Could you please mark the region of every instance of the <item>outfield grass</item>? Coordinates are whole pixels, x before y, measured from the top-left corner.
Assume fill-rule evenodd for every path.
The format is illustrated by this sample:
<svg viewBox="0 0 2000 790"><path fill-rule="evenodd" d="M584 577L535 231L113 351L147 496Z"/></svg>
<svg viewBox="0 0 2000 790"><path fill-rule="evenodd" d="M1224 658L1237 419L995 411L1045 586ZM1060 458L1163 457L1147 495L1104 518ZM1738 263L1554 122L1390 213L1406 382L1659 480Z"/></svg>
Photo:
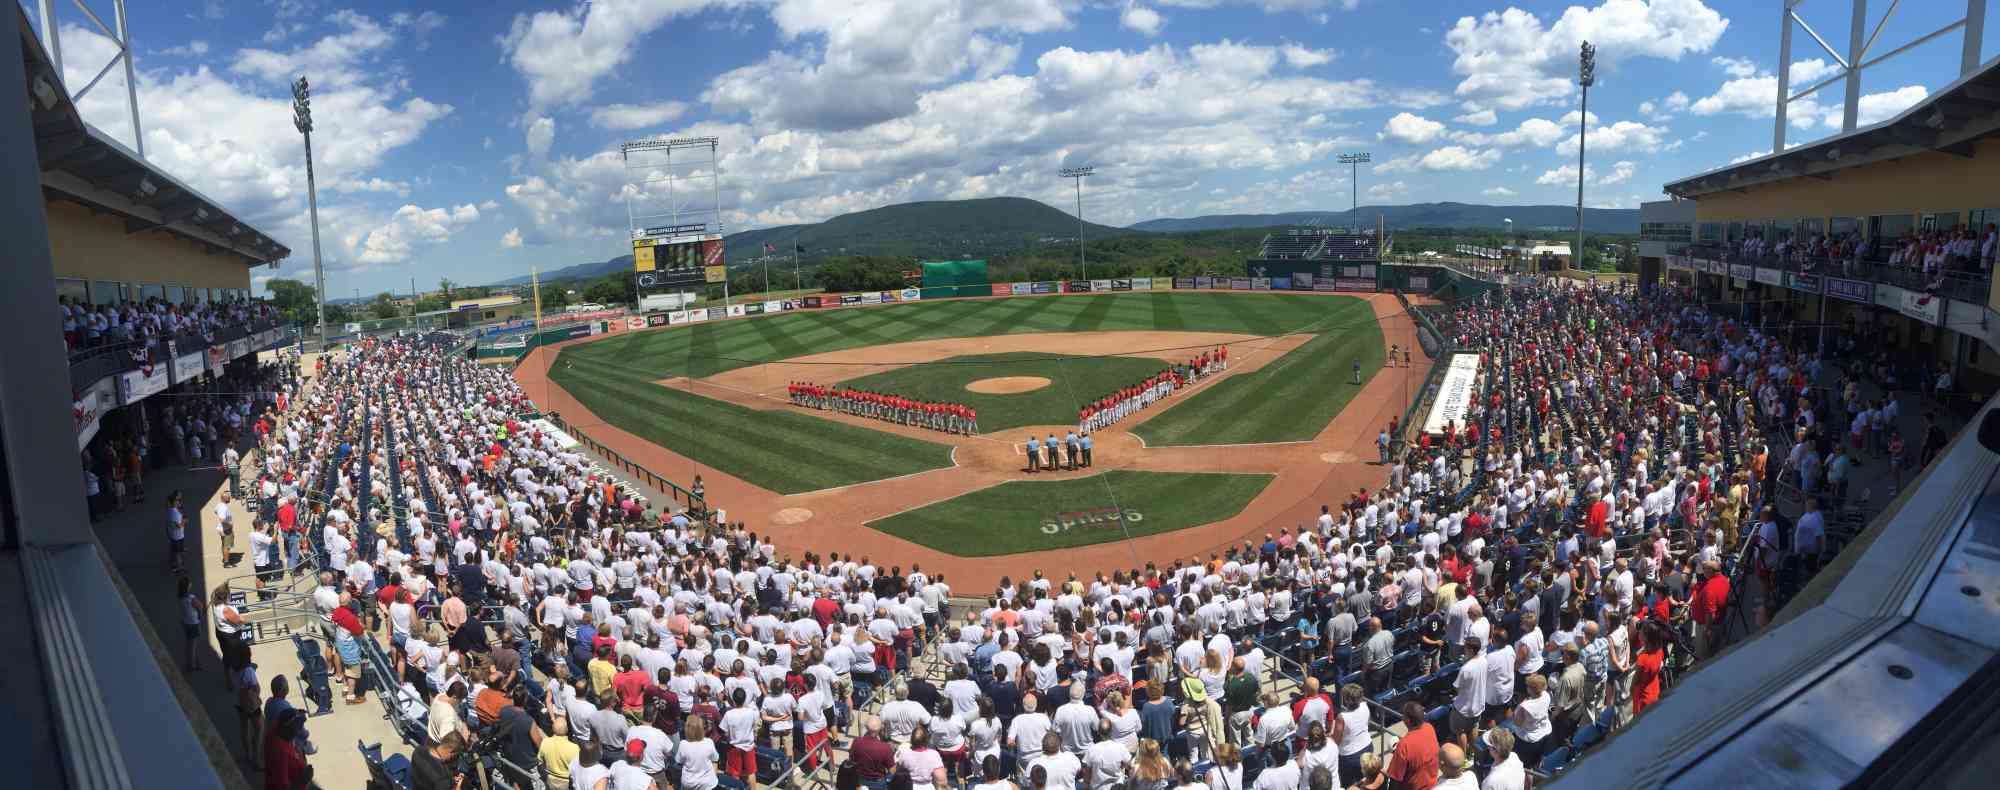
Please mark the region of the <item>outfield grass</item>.
<svg viewBox="0 0 2000 790"><path fill-rule="evenodd" d="M1030 352L958 356L915 365L844 382L845 386L930 401L963 403L978 411L981 432L987 433L1027 425L1073 425L1082 401L1095 399L1165 370L1168 363L1153 358L1091 357ZM1014 394L985 394L968 391L965 385L983 379L1014 376L1035 376L1049 379L1051 384L1036 391Z"/></svg>
<svg viewBox="0 0 2000 790"><path fill-rule="evenodd" d="M769 490L790 493L891 477L948 465L948 450L943 446L786 411L756 411L659 386L653 381L676 376L700 378L733 369L816 353L928 339L1069 331L1182 330L1274 336L1295 332L1361 332L1367 348L1379 357L1379 338L1365 300L1317 295L1168 291L984 300L953 300L863 309L835 308L630 333L560 350L549 376L605 421L675 452ZM1339 406L1290 404L1269 412L1280 417L1307 408L1312 416L1289 417L1318 431ZM991 429L988 407L980 406L983 428ZM1074 404L1067 405L1059 424L1074 416Z"/></svg>
<svg viewBox="0 0 2000 790"><path fill-rule="evenodd" d="M1168 402L1168 409L1132 431L1150 446L1243 444L1309 440L1325 427L1381 367L1385 353L1379 328L1369 303L1356 300L1342 302L1326 320L1321 334L1254 372L1235 375ZM1362 386L1353 385L1353 365L1358 361L1362 371Z"/></svg>
<svg viewBox="0 0 2000 790"><path fill-rule="evenodd" d="M977 557L1076 547L1177 530L1230 518L1243 510L1272 480L1273 475L1144 472L1119 470L1092 476L1052 480L1012 481L871 522L867 526L953 555Z"/></svg>
<svg viewBox="0 0 2000 790"><path fill-rule="evenodd" d="M766 489L784 493L796 493L898 476L951 465L949 446L844 424L793 411L758 411L632 377L620 366L589 358L571 359L565 354L553 366L549 377L602 419L658 445ZM675 470L654 470L671 476Z"/></svg>

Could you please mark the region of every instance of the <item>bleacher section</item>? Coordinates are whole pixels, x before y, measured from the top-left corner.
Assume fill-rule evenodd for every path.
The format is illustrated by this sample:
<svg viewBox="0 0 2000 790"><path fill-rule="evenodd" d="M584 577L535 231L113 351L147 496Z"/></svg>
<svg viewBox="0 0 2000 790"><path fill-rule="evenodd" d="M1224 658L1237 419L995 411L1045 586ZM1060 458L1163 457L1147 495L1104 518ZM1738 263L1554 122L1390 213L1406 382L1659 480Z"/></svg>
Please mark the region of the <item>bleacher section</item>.
<svg viewBox="0 0 2000 790"><path fill-rule="evenodd" d="M1258 260L1337 260L1374 261L1379 258L1379 247L1373 234L1338 233L1332 231L1309 229L1292 229L1284 232L1267 235L1261 242Z"/></svg>

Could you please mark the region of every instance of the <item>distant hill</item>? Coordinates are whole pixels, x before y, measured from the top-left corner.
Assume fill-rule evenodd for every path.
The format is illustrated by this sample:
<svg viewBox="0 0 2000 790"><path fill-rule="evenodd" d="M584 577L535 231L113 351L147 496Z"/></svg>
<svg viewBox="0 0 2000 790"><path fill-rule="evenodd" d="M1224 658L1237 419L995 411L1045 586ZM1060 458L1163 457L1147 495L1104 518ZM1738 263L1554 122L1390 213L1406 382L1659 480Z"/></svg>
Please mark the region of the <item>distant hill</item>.
<svg viewBox="0 0 2000 790"><path fill-rule="evenodd" d="M795 244L805 250L798 256L804 261L837 255L880 255L946 259L963 257L984 258L1032 248L1038 244L1074 240L1079 226L1074 215L1035 200L1013 197L920 202L886 206L838 216L822 222L754 229L725 236L726 256L734 267L766 254L765 243L771 245L775 257L790 260ZM599 262L582 263L541 273L544 281L594 278L631 268L630 254ZM1087 223L1085 231L1092 238L1133 234L1133 230ZM525 275L498 282L493 285L511 285L529 282Z"/></svg>
<svg viewBox="0 0 2000 790"><path fill-rule="evenodd" d="M1575 207L1554 205L1500 206L1446 202L1391 206L1361 206L1351 214L1365 227L1373 227L1378 213L1390 229L1420 227L1503 228L1503 219L1511 218L1517 231L1526 231L1541 228L1574 228ZM1277 226L1348 226L1349 211L1308 211L1270 214L1243 214L1154 219L1131 225L1128 229L1149 232L1180 232ZM1634 233L1638 231L1638 209L1590 209L1585 210L1585 230L1595 232Z"/></svg>

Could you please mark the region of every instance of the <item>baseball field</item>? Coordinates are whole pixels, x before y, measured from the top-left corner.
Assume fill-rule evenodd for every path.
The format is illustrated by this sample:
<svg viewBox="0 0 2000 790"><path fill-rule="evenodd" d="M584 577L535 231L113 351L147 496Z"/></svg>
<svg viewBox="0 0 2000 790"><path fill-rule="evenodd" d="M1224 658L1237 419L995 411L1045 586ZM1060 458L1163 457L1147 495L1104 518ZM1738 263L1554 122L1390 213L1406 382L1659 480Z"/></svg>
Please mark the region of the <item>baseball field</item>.
<svg viewBox="0 0 2000 790"><path fill-rule="evenodd" d="M595 438L630 444L663 475L683 481L703 473L711 503L774 525L871 531L962 558L1076 547L1177 531L1234 519L1329 434L1335 419L1381 368L1386 348L1381 321L1402 314L1379 296L1171 291L957 300L809 310L616 334L567 346L522 373L560 388L529 392ZM1073 430L1079 406L1226 346L1230 364L1096 433L1091 467L1030 471L1025 441ZM977 408L978 432L960 435L792 404L786 387L801 381Z"/></svg>

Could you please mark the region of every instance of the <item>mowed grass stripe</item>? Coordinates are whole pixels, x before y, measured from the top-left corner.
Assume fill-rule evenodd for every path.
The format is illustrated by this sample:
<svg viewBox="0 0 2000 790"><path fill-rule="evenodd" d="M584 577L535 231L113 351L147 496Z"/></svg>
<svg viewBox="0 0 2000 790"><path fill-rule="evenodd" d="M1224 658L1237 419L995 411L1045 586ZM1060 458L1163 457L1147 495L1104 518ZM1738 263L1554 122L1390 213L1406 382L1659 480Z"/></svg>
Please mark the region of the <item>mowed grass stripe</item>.
<svg viewBox="0 0 2000 790"><path fill-rule="evenodd" d="M1180 312L1180 301L1171 294L1155 295L1151 302L1153 328L1164 330L1178 330L1184 328L1185 324Z"/></svg>
<svg viewBox="0 0 2000 790"><path fill-rule="evenodd" d="M1110 296L1093 296L1079 300L1085 302L1083 307L1070 321L1064 331L1075 332L1096 330L1103 326L1115 302Z"/></svg>
<svg viewBox="0 0 2000 790"><path fill-rule="evenodd" d="M966 334L970 336L987 336L1020 332L1032 330L1022 328L1034 326L1034 316L1051 308L1059 299L1044 297L1042 298L1025 298L1001 303L1000 313L994 316L985 324Z"/></svg>
<svg viewBox="0 0 2000 790"><path fill-rule="evenodd" d="M1077 547L1172 531L1228 519L1241 512L1274 478L1266 474L1170 473L1116 470L1094 476L1012 481L871 522L867 526L953 555L978 557Z"/></svg>
<svg viewBox="0 0 2000 790"><path fill-rule="evenodd" d="M1145 422L1133 431L1150 446L1240 444L1309 440L1323 430L1380 368L1385 354L1379 327L1372 319L1372 307L1357 299L1326 317L1326 331L1255 372L1237 375L1208 386L1170 405L1167 411ZM1358 361L1364 373L1361 386L1352 385L1353 364Z"/></svg>
<svg viewBox="0 0 2000 790"><path fill-rule="evenodd" d="M808 346L788 332L782 322L775 320L752 319L747 322L762 340L773 351L770 358L779 359L806 355L810 353Z"/></svg>
<svg viewBox="0 0 2000 790"><path fill-rule="evenodd" d="M611 364L591 363L552 370L552 377L598 417L693 460L776 492L794 493L873 480L949 466L949 447L786 411L760 411L629 378Z"/></svg>

